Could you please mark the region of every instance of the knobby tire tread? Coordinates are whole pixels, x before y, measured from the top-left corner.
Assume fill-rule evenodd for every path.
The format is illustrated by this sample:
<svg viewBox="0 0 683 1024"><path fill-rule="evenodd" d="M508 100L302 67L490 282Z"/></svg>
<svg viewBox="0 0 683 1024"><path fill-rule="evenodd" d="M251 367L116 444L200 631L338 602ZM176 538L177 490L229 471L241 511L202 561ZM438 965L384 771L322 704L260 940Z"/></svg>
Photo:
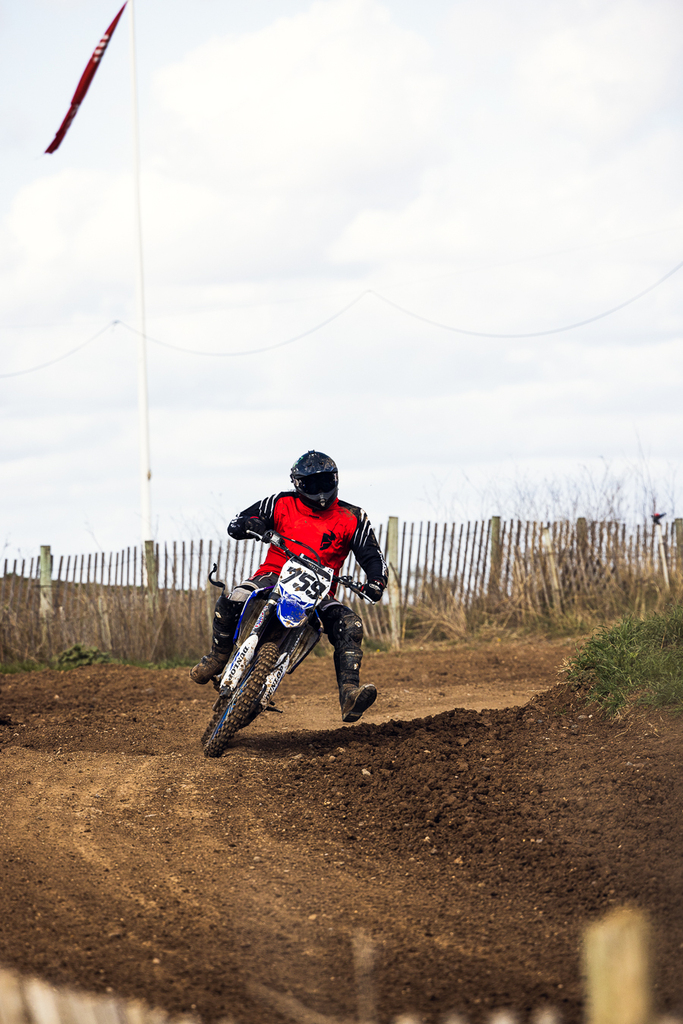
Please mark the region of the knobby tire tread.
<svg viewBox="0 0 683 1024"><path fill-rule="evenodd" d="M274 643L266 643L257 654L254 664L248 677L236 699L232 710L227 716L220 729L216 731L216 725L220 720L230 699L226 697L220 701L219 706L202 738L205 757L220 757L237 731L244 727L255 718L254 706L263 688L267 677L273 669L279 655L279 650Z"/></svg>

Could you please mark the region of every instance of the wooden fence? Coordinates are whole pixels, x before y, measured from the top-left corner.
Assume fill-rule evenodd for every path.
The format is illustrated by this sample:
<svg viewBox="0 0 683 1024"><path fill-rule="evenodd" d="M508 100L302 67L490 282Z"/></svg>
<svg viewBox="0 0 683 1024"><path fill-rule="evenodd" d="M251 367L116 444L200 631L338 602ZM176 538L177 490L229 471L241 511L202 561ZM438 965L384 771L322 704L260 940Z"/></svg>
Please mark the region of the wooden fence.
<svg viewBox="0 0 683 1024"><path fill-rule="evenodd" d="M681 1024L680 1018L657 1015L654 1004L649 923L642 913L634 909L617 908L583 930L582 963L585 988L585 1024ZM56 987L35 978L25 978L10 970L0 969L0 1024L202 1024L195 1013L173 1016L158 1008L153 1009L140 1001L75 991L64 987ZM356 931L352 943L357 1012L354 1018L333 1017L313 1010L292 996L272 989L261 983L247 983L247 990L252 999L284 1019L300 1024L377 1024L376 995L373 972L376 956L372 938ZM561 1024L561 1013L547 1004L529 1015L529 1020L546 1024ZM514 1008L506 1007L487 1014L489 1024L518 1024L520 1017ZM458 1012L441 1007L443 1024L467 1024L467 1020ZM396 1018L392 1024L421 1024L422 1018L406 1013ZM232 1017L225 1017L216 1024L234 1024Z"/></svg>
<svg viewBox="0 0 683 1024"><path fill-rule="evenodd" d="M683 518L664 527L581 520L549 523L503 520L499 517L458 524L432 522L402 523L393 517L378 529L378 539L390 565L390 586L381 604L373 607L354 599L349 590L339 595L363 616L367 635L372 641L398 643L402 637L423 631L435 636L459 635L488 615L500 622L517 624L530 619L581 613L607 617L629 610L640 614L683 589ZM217 591L206 583L213 563L228 591L255 571L265 552L258 541L199 541L134 546L116 552L54 557L47 546L34 559L5 563L0 583L0 661L50 657L78 642L114 653L118 657L142 661L194 657L206 649ZM365 577L352 554L341 571L362 581Z"/></svg>
<svg viewBox="0 0 683 1024"><path fill-rule="evenodd" d="M200 1024L200 1018L194 1013L172 1016L158 1008L152 1008L139 1000L125 1000L117 997L76 991L65 987L57 987L35 978L25 977L6 969L0 969L0 1024ZM233 1018L225 1018L218 1024L234 1024Z"/></svg>

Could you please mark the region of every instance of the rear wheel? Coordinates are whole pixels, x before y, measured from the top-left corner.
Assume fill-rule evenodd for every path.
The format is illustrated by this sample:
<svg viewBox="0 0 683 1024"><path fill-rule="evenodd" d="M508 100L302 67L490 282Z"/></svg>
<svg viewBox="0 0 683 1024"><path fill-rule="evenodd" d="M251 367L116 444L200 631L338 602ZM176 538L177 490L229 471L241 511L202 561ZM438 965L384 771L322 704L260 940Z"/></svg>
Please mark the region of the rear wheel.
<svg viewBox="0 0 683 1024"><path fill-rule="evenodd" d="M252 668L247 677L238 687L236 692L227 694L219 699L215 707L215 713L202 738L205 757L220 757L237 731L249 724L258 714L258 701L267 677L274 668L279 655L278 647L272 643L265 643L257 654Z"/></svg>

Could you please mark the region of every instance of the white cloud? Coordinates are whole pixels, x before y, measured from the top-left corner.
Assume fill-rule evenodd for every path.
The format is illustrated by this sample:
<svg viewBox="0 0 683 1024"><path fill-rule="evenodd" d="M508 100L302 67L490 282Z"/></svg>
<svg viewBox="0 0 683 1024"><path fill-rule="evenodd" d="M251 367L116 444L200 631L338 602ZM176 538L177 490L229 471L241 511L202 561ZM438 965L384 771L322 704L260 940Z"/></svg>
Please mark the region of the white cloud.
<svg viewBox="0 0 683 1024"><path fill-rule="evenodd" d="M374 0L327 0L313 3L305 14L277 20L262 31L211 41L156 76L157 97L167 111L174 144L165 160L174 173L183 172L211 181L223 191L280 192L336 187L343 193L372 190L380 200L387 187L386 169L419 170L426 155L419 147L433 146L442 82L433 69L428 45L422 38L393 24L388 9Z"/></svg>
<svg viewBox="0 0 683 1024"><path fill-rule="evenodd" d="M674 90L681 90L676 69L683 18L679 5L663 3L645 6L638 0L605 0L584 7L574 25L561 24L557 5L555 25L531 46L523 47L517 67L520 96L527 97L535 128L545 131L580 131L584 147L601 151L632 139L634 132L651 129L647 122L653 107Z"/></svg>
<svg viewBox="0 0 683 1024"><path fill-rule="evenodd" d="M102 309L113 294L119 299L123 290L131 287L130 255L133 235L132 194L130 181L120 176L81 168L71 168L32 182L17 194L3 227L3 316L7 319L28 313L27 322L36 321L35 309Z"/></svg>
<svg viewBox="0 0 683 1024"><path fill-rule="evenodd" d="M668 0L607 0L575 5L537 0L443 3L449 15L437 35L402 28L392 0L321 0L255 30L208 38L174 63L154 65L152 105L143 111L143 197L150 334L198 350L237 350L284 340L327 318L368 286L435 320L480 331L540 331L590 316L633 295L678 262L683 241L681 98L681 11ZM461 465L482 476L506 459L527 466L630 455L639 436L671 458L680 432L680 312L675 280L627 310L582 331L543 340L491 342L453 335L411 320L368 296L321 334L255 359L203 360L149 346L154 508L163 535L176 522L200 521L208 496L221 493L229 512L286 483L287 466L313 443L337 457L352 497L378 513L418 514L430 479L451 479ZM44 374L1 382L7 444L4 486L13 489L13 522L35 535L38 503L55 493L54 536L78 535L86 518L114 545L125 521L136 535L135 339L120 329ZM82 157L20 187L1 230L2 320L61 326L6 334L0 373L42 361L72 347L111 318L131 319L133 300L131 179L117 166L93 168Z"/></svg>

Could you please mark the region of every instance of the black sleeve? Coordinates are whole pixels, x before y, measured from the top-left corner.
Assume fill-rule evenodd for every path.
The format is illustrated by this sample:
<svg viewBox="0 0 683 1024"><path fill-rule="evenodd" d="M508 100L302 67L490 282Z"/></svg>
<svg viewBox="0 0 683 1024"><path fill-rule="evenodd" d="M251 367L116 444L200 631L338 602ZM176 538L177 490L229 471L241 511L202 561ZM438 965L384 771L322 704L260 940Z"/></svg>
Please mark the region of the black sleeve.
<svg viewBox="0 0 683 1024"><path fill-rule="evenodd" d="M256 502L243 511L231 521L227 528L228 535L235 540L247 539L246 529L249 519L257 518L266 524L267 529L275 530L274 516L275 504L285 491Z"/></svg>
<svg viewBox="0 0 683 1024"><path fill-rule="evenodd" d="M357 507L345 505L354 512L358 524L351 542L351 549L359 565L366 574L368 581L379 581L384 589L388 583L388 568L383 554L365 511Z"/></svg>

